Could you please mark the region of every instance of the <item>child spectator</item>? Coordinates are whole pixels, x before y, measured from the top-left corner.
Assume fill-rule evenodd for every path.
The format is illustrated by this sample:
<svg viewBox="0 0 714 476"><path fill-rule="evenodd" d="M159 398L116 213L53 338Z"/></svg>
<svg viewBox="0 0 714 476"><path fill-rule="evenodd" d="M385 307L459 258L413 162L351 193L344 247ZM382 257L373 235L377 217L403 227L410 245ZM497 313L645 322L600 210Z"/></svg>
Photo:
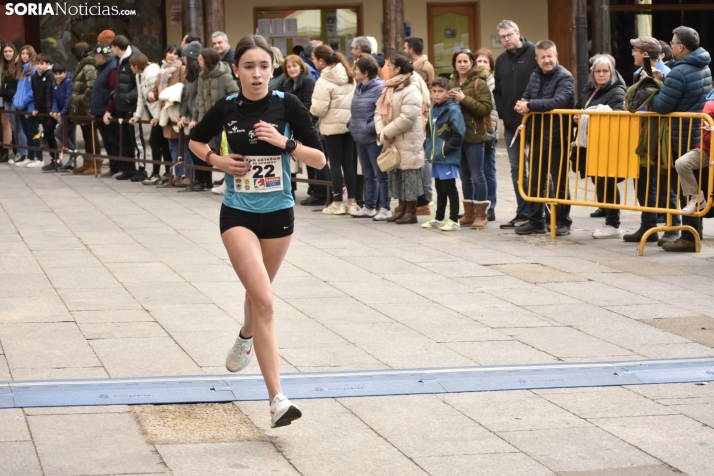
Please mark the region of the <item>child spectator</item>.
<svg viewBox="0 0 714 476"><path fill-rule="evenodd" d="M19 70L18 83L16 92L13 98L13 106L14 110L28 113L19 115L18 130L15 131L20 146L17 150L20 155L20 159L15 159L14 165L24 167L31 164L36 157L42 158L40 150L29 150L23 147L31 146L39 148L39 140L34 138L38 132L39 124L36 117L30 115L34 108L34 98L31 81L31 77L36 71L36 53L33 47L29 45L24 45L20 51L20 58L22 66Z"/></svg>
<svg viewBox="0 0 714 476"><path fill-rule="evenodd" d="M71 77L71 73L68 73L64 64L60 62L56 62L53 66L52 70L54 75L53 102L51 115L59 122L63 119L60 117L69 114L71 96L73 87ZM70 150L76 151L76 126L74 122L68 119L67 121L67 145ZM62 132L59 128L56 132ZM62 136L57 138L62 140Z"/></svg>
<svg viewBox="0 0 714 476"><path fill-rule="evenodd" d="M460 231L460 224L458 223L459 199L456 181L458 174L458 165L461 159L461 148L466 130L464 120L459 103L447 96L450 87L449 80L440 77L433 80L431 84L431 91L434 104L429 111L428 120L426 127L426 158L432 165L431 175L435 180L435 186L437 193L437 208L435 217L423 224L423 228L438 228L443 231ZM447 200L450 206L449 218L444 222Z"/></svg>
<svg viewBox="0 0 714 476"><path fill-rule="evenodd" d="M31 76L31 81L34 98L34 109L31 115L36 116L40 113L49 113L52 111L53 99L53 89L54 81L50 56L46 54L39 54L37 57L37 73ZM38 119L43 129L43 136L47 141L49 149L57 149L57 145L54 133L56 126L56 120L52 117L43 116ZM43 170L54 170L57 157L55 153L51 153L51 161L48 165L43 167ZM29 167L38 167L43 165L41 158L26 166Z"/></svg>

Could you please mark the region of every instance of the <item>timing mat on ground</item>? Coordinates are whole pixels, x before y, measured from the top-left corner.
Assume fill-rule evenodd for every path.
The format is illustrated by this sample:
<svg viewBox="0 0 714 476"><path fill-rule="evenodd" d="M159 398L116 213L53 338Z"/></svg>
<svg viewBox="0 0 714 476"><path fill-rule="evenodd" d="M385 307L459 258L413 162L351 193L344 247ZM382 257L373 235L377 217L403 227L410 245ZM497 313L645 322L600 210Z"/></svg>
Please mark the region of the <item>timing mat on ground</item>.
<svg viewBox="0 0 714 476"><path fill-rule="evenodd" d="M310 373L284 373L281 378L284 393L292 399L332 398L518 390L702 382L714 382L714 356L694 358L586 363L556 363L525 365L416 369L375 370ZM210 375L32 381L0 381L0 408L11 408L118 405L222 402L267 400L267 393L261 375L222 374Z"/></svg>

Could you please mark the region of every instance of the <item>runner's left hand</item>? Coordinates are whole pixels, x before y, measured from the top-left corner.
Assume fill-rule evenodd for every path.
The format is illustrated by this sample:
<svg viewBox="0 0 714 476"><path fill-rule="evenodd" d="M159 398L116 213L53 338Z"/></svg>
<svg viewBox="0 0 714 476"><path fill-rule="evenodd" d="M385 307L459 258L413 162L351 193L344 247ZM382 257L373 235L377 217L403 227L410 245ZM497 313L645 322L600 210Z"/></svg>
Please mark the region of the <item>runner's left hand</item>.
<svg viewBox="0 0 714 476"><path fill-rule="evenodd" d="M254 127L255 133L258 140L262 140L282 149L285 149L288 138L280 133L275 127L261 120Z"/></svg>

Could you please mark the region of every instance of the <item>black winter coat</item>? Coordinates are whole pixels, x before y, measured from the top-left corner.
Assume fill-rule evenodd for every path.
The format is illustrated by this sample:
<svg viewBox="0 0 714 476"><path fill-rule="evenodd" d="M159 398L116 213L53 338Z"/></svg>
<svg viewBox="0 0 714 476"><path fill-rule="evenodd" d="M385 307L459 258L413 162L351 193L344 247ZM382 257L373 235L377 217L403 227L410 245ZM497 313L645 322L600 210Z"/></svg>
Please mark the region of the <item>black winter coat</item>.
<svg viewBox="0 0 714 476"><path fill-rule="evenodd" d="M540 68L532 72L530 80L522 97L528 102L530 112L546 112L556 109L572 109L575 103L574 80L572 74L558 63L555 68L550 74L544 74ZM535 136L537 141L541 130L541 119L543 123L543 143L550 143L551 117L547 116L543 117L535 116L528 126L528 137L530 137L530 127L535 127L536 132ZM567 119L559 114L552 123L552 140L554 144L561 142L561 133L567 126Z"/></svg>
<svg viewBox="0 0 714 476"><path fill-rule="evenodd" d="M131 44L131 55L123 59L117 58L117 82L113 97L115 105L116 111L122 113L129 113L133 114L136 110L138 95L138 89L136 81L136 75L131 71L130 64L130 58L142 52L135 46Z"/></svg>
<svg viewBox="0 0 714 476"><path fill-rule="evenodd" d="M18 80L17 78L7 79L3 78L2 82L0 85L0 94L3 98L6 103L5 108L9 109L11 104L12 104L13 98L17 90Z"/></svg>
<svg viewBox="0 0 714 476"><path fill-rule="evenodd" d="M521 124L522 116L514 110L515 103L521 99L531 77L532 72L537 68L535 45L524 37L520 37L523 45L512 54L507 51L500 54L496 60L494 71L495 87L493 91L497 110L507 129L514 130Z"/></svg>
<svg viewBox="0 0 714 476"><path fill-rule="evenodd" d="M38 72L30 77L31 81L34 98L34 106L36 111L46 113L52 111L54 79L54 75L52 69L48 67L41 75L38 70Z"/></svg>
<svg viewBox="0 0 714 476"><path fill-rule="evenodd" d="M616 72L617 76L614 82L600 88L588 105L590 107L600 105L607 105L613 110L624 110L623 106L625 98L627 92L627 88L624 80L620 74ZM588 83L583 89L578 103L576 109L585 109L585 104L596 88L592 83Z"/></svg>
<svg viewBox="0 0 714 476"><path fill-rule="evenodd" d="M283 83L282 88L283 91L294 95L305 105L308 110L310 110L312 102L312 97L316 81L312 77L309 73L301 72L301 73L297 81L297 86L293 89L295 83L293 79L289 78ZM314 124L317 125L318 120L315 116L311 116Z"/></svg>

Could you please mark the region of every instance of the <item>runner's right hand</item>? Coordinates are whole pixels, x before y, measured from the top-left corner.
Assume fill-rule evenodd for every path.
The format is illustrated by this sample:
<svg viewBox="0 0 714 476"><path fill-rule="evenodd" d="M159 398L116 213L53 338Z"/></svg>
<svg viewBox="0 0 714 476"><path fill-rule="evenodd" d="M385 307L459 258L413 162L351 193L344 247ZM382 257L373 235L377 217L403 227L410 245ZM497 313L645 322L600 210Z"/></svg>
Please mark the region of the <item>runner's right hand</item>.
<svg viewBox="0 0 714 476"><path fill-rule="evenodd" d="M244 177L251 169L251 162L242 155L238 154L230 154L226 156L213 156L211 159L211 163L226 173L235 177Z"/></svg>

